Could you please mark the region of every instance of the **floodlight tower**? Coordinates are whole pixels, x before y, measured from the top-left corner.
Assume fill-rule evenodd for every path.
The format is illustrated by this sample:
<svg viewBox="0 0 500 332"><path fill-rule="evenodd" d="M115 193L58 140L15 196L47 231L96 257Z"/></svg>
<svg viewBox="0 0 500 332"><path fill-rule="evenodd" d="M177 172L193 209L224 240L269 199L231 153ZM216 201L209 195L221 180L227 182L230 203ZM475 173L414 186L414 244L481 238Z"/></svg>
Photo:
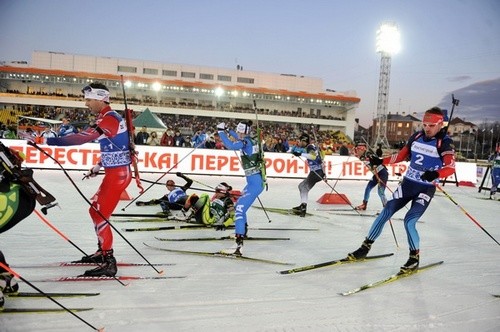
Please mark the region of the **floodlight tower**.
<svg viewBox="0 0 500 332"><path fill-rule="evenodd" d="M381 54L381 58L379 84L377 108L377 119L375 145L380 144L385 148L389 148L387 137L387 115L389 91L391 60L391 56L400 50L400 34L397 26L393 23L383 23L377 32L376 45L376 51Z"/></svg>

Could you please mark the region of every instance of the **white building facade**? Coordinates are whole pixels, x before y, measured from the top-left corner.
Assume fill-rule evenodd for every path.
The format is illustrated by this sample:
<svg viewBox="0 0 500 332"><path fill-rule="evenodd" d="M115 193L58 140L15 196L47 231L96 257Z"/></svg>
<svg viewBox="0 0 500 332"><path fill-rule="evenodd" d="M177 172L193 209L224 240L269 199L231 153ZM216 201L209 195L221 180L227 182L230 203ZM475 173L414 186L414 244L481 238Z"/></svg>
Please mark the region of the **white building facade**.
<svg viewBox="0 0 500 332"><path fill-rule="evenodd" d="M39 105L70 108L83 108L81 88L94 81L102 82L111 90L113 108L120 109L124 107L122 87L122 77L126 87L126 95L129 106L136 111L141 111L147 108L156 113L203 116L215 118L255 119L254 100L256 107L259 121L281 122L298 126L306 124L314 124L321 130L331 130L344 132L348 137L353 137L355 123L354 116L360 100L353 92L338 92L324 88L322 79L289 74L278 74L244 70L240 65L235 69L230 69L180 64L173 64L139 60L71 54L57 52L35 51L32 55L32 63L11 63L0 66L0 108L8 110L14 108L18 105Z"/></svg>

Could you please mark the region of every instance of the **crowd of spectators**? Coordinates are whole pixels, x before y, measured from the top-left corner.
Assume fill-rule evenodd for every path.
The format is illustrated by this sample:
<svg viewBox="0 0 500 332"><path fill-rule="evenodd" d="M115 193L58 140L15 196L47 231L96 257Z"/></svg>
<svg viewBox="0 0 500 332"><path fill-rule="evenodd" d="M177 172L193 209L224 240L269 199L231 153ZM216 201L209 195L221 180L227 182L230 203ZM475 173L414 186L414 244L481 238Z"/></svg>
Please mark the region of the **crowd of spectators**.
<svg viewBox="0 0 500 332"><path fill-rule="evenodd" d="M199 103L189 99L177 101L170 98L162 99L147 95L128 95L127 100L130 105L157 106L164 107L185 108L205 110L214 110L226 112L247 113L254 113L255 109L250 106L234 106L227 104L220 104L216 107L211 103ZM272 109L257 108L258 114L267 115L287 116L309 118L316 118L334 120L346 120L342 115L323 115L319 116L306 112ZM63 94L59 92L47 92L34 89L24 93L18 90L8 89L4 92L14 94L24 94L40 96L45 96L83 100L81 95L67 94ZM123 102L122 98L118 96L111 96L110 98L111 102Z"/></svg>
<svg viewBox="0 0 500 332"><path fill-rule="evenodd" d="M224 122L230 127L235 128L239 120L232 118L220 118L159 113L157 115L167 127L166 129L149 128L145 127L136 130L135 144L142 145L189 147L220 149L224 148L218 136L216 128L217 123ZM64 121L61 125L57 125L53 128L46 123L20 117L19 127L24 129L29 128L38 136L55 135L62 136L66 134L71 134L86 129L95 120L87 109L74 109L36 105L20 105L17 110L22 114L30 117ZM338 131L320 131L310 125L277 122L259 121L261 131L263 139L263 150L270 152L287 152L301 134L305 132L313 136L316 135L320 145L328 153L337 153L343 142L342 137Z"/></svg>

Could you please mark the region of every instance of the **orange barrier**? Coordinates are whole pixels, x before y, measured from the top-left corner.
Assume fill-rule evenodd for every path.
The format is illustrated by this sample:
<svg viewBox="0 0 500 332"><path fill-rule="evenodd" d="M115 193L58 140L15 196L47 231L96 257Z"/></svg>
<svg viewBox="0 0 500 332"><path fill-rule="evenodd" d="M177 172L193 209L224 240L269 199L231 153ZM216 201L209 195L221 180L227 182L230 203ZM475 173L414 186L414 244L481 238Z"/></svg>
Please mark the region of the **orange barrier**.
<svg viewBox="0 0 500 332"><path fill-rule="evenodd" d="M326 193L320 197L317 201L318 203L323 204L342 204L351 205L351 203L347 197L343 194Z"/></svg>

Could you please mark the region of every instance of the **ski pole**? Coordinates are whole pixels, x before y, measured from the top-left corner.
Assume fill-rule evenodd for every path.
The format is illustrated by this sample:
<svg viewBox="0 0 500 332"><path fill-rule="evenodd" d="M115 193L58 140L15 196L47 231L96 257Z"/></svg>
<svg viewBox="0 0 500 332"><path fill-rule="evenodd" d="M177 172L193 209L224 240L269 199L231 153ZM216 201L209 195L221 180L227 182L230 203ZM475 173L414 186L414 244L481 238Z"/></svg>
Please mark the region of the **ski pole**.
<svg viewBox="0 0 500 332"><path fill-rule="evenodd" d="M344 167L342 167L341 172L338 177L337 177L335 182L332 188L332 190L330 194L332 194L335 189L333 188L335 188L344 172ZM346 164L349 161L350 155L347 157ZM343 162L342 165L344 164Z"/></svg>
<svg viewBox="0 0 500 332"><path fill-rule="evenodd" d="M320 178L322 182L323 182L329 187L332 189L332 192L335 192L338 196L342 198L346 204L347 204L359 215L360 215L359 211L357 211L350 201L341 194L332 186L328 183L326 179L321 177L315 170L312 170L312 172L314 172L318 178ZM297 156L298 159L299 157L299 160L304 161L302 157L301 156Z"/></svg>
<svg viewBox="0 0 500 332"><path fill-rule="evenodd" d="M131 201L123 208L120 210L124 211L127 208L133 203L140 197L144 194L152 187L156 184L165 176L170 173L172 169L176 168L179 164L194 152L203 142L200 142L197 146L193 147L193 149L189 152L175 164L169 169L160 176L157 180L152 183L145 189L136 197Z"/></svg>
<svg viewBox="0 0 500 332"><path fill-rule="evenodd" d="M385 188L389 189L389 191L390 191L392 195L393 193L391 189L387 187L386 183L383 182L377 172L370 167L366 164L364 165L369 168L369 170L373 173L377 180L378 184L383 186ZM389 217L389 222L391 229L397 248L399 248L399 246L391 219ZM386 203L384 203L384 208Z"/></svg>
<svg viewBox="0 0 500 332"><path fill-rule="evenodd" d="M214 190L215 188L202 182L198 181L194 179L192 179L192 181L206 187L211 189Z"/></svg>
<svg viewBox="0 0 500 332"><path fill-rule="evenodd" d="M366 167L373 173L377 180L378 184L383 186L384 188L389 190L392 196L394 193L387 185L387 183L384 183L380 178L380 177L377 172L370 167L368 163L363 162ZM397 248L399 248L399 246L391 219L388 219L391 229ZM377 155L369 145L367 141L362 137L369 151L375 155ZM408 208L405 204L405 207L408 211ZM385 202L383 205L384 205L385 208Z"/></svg>
<svg viewBox="0 0 500 332"><path fill-rule="evenodd" d="M159 274L163 274L163 271L158 271L154 265L149 262L143 254L139 252L139 251L108 219L102 214L98 208L96 208L82 192L80 189L69 175L64 167L52 155L48 153L34 142L29 141L26 143L30 145L41 151L45 155L55 162L61 169L65 175L69 180L80 195L90 207L92 207L107 224L127 243L140 257L144 259L145 262Z"/></svg>
<svg viewBox="0 0 500 332"><path fill-rule="evenodd" d="M209 188L212 190L209 190L201 188L195 188L191 187L190 189L194 190L198 190L208 192L215 192L215 188L212 186L206 184L202 182L192 179L192 181ZM240 194L230 193L229 191L229 196L238 197L242 195ZM177 186L180 187L182 186ZM260 199L259 200L260 202ZM261 204L262 206L262 203Z"/></svg>
<svg viewBox="0 0 500 332"><path fill-rule="evenodd" d="M216 192L215 191L214 189L209 189L193 187L190 187L189 189L198 191L202 191L212 193ZM234 197L241 196L241 194L231 193L228 194L231 196L236 196ZM142 179L141 180L142 182L151 183L153 182L148 180ZM174 185L174 187L183 187L179 185L178 185ZM180 204L178 205L182 205L182 206L184 205Z"/></svg>
<svg viewBox="0 0 500 332"><path fill-rule="evenodd" d="M37 216L38 216L40 220L53 230L66 241L72 245L85 256L89 255L84 251L72 241L58 229L51 223L50 223L48 219L43 216L36 208L34 211Z"/></svg>
<svg viewBox="0 0 500 332"><path fill-rule="evenodd" d="M267 176L266 164L264 156L264 152L262 144L262 139L263 137L260 126L259 127L258 110L255 98L253 102L254 109L256 121L256 134L259 152L259 157L261 165L260 167L261 171L261 176L263 183L264 188L265 186L266 191L268 191ZM241 159L240 162L241 164Z"/></svg>
<svg viewBox="0 0 500 332"><path fill-rule="evenodd" d="M72 311L59 302L49 295L43 291L27 280L19 274L5 264L1 262L0 263L0 267L1 267L13 275L27 284L38 292L46 297L60 307L93 329L97 331L104 331L104 328L97 328L92 325L88 322Z"/></svg>
<svg viewBox="0 0 500 332"><path fill-rule="evenodd" d="M123 75L120 76L123 95L125 109L124 112L126 124L127 129L129 138L129 149L132 169L135 177L136 184L141 194L144 190L141 182L140 175L138 167L138 153L136 150L135 141L134 143L135 130L132 119L133 115L132 110L128 108L127 99L125 89L125 84Z"/></svg>
<svg viewBox="0 0 500 332"><path fill-rule="evenodd" d="M266 209L265 208L259 196L257 196L257 198L266 216L266 219L267 217L269 223L273 222L272 221L269 216Z"/></svg>
<svg viewBox="0 0 500 332"><path fill-rule="evenodd" d="M64 234L58 229L46 218L37 210L35 208L34 212L40 219L43 222L53 230L60 236L65 240L72 245L78 250L85 256L89 255L84 251L72 241ZM114 276L112 277L123 286L128 286L125 284L119 279ZM102 267L101 264L97 263L98 266Z"/></svg>
<svg viewBox="0 0 500 332"><path fill-rule="evenodd" d="M497 244L500 245L500 243L484 228L480 225L478 221L474 218L459 204L438 184L436 184L436 187L451 201L468 217Z"/></svg>

